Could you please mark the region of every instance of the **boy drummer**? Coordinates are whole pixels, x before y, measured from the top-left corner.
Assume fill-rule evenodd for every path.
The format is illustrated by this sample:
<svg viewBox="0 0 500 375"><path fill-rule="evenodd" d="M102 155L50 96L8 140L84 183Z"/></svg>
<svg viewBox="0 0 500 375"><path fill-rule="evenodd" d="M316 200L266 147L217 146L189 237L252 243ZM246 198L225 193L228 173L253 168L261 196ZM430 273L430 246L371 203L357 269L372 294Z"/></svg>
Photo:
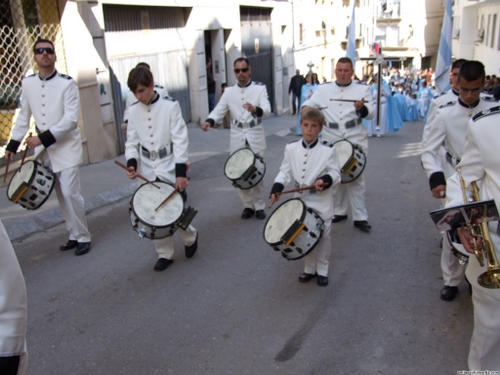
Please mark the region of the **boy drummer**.
<svg viewBox="0 0 500 375"><path fill-rule="evenodd" d="M180 104L168 96L160 96L154 89L154 83L152 73L144 67L136 67L129 74L127 85L134 94L138 101L130 107L127 131L127 141L125 145L125 155L129 169L127 174L130 179L134 179L138 176L136 170L147 179L163 181L174 184L185 200L186 195L184 190L188 185L188 180L186 176L188 159L188 134L186 125L182 117ZM154 267L154 271L164 271L173 261L174 248L172 236L161 239L154 240L156 250L160 256ZM190 225L186 230L179 229L177 230L185 245L185 256L190 259L197 251L198 237L196 229Z"/></svg>
<svg viewBox="0 0 500 375"><path fill-rule="evenodd" d="M304 273L298 278L300 282L308 282L317 276L317 284L321 286L328 286L328 273L329 259L331 252L331 243L330 236L331 220L334 214L334 207L333 196L329 188L339 183L341 179L339 159L335 148L329 143L319 141L318 136L322 129L322 125L325 121L324 115L318 110L314 108L303 109L300 126L302 133L302 139L289 143L286 147L283 161L271 191L271 204L279 200L281 192L288 183L294 180L297 187L314 186L314 189L303 191L296 194L307 206L317 212L324 221L324 228L322 237L315 249L306 256Z"/></svg>

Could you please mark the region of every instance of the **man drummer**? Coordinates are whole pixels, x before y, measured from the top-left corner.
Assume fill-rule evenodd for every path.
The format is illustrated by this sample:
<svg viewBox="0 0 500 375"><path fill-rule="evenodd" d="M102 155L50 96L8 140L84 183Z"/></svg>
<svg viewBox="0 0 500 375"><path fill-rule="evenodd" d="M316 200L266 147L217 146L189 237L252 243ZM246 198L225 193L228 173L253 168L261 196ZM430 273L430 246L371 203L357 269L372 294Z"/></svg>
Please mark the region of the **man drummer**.
<svg viewBox="0 0 500 375"><path fill-rule="evenodd" d="M341 140L346 140L359 147L366 154L368 150L368 137L362 119L371 119L374 115L372 104L373 100L368 86L353 82L352 77L354 73L352 61L345 57L338 60L335 71L337 81L320 85L309 100L303 103L302 108L309 107L321 108L326 117L326 122L322 132L324 138L327 142L334 143ZM332 222L337 223L347 219L348 204L350 203L353 217L353 223L355 227L365 232L369 232L371 227L367 220L368 216L365 206L365 185L363 173L358 178L348 184L338 184L334 189L335 210ZM354 103L338 100L353 100Z"/></svg>
<svg viewBox="0 0 500 375"><path fill-rule="evenodd" d="M250 77L252 71L248 58L240 57L234 61L234 72L237 80L237 84L226 89L220 100L201 127L205 132L221 121L229 110L231 118L230 152L233 153L241 148L248 147L256 154L263 157L266 146L265 136L262 119L269 115L271 109L266 88L263 83L252 81ZM257 185L250 189L237 189L244 206L241 217L246 220L255 214L257 219L265 219L266 215L264 214L265 203L263 192L263 178Z"/></svg>
<svg viewBox="0 0 500 375"><path fill-rule="evenodd" d="M337 153L333 145L326 142L319 142L318 135L322 129L325 117L320 111L314 108L307 108L301 112L301 124L302 138L286 145L283 161L271 191L271 205L280 199L279 194L289 182L294 181L297 187L315 186L312 190L301 191L296 194L307 206L317 212L324 221L323 233L319 242L316 246L305 258L305 267L304 272L299 278L299 282L308 282L317 276L317 284L321 286L328 286L328 269L331 250L330 228L334 210L333 196L329 187L337 185L340 181L340 167Z"/></svg>
<svg viewBox="0 0 500 375"><path fill-rule="evenodd" d="M440 106L429 124L429 131L422 145L422 165L428 177L432 196L438 199L445 199L446 179L454 174L456 166L460 161L465 143L465 136L471 117L484 109L491 107L491 103L482 100L480 96L485 80L485 74L484 65L478 61L466 61L459 67L458 84L459 95L457 99ZM445 301L453 301L458 290L458 286L464 275L464 269L459 260L453 253L450 242L445 239L442 246L441 265L444 285L442 289L440 298ZM445 162L441 155L441 149L444 145L445 151Z"/></svg>
<svg viewBox="0 0 500 375"><path fill-rule="evenodd" d="M180 106L178 102L167 96L161 96L155 89L153 75L149 69L142 67L136 67L129 74L128 85L138 101L130 107L127 131L127 141L125 145L125 155L129 169L127 174L130 179L134 179L138 176L136 171L146 178L152 181L157 180L174 184L185 200L186 196L184 190L188 185L188 180L186 176L188 159L188 134L186 125L182 117ZM173 238L171 236L153 241L159 257L154 267L154 271L164 271L173 261L174 247ZM178 229L177 231L185 245L185 257L190 258L195 254L198 244L198 234L195 228L190 224L186 230Z"/></svg>
<svg viewBox="0 0 500 375"><path fill-rule="evenodd" d="M90 251L91 245L91 237L87 227L84 200L80 193L79 166L83 160L82 142L80 132L77 123L79 115L79 94L77 84L71 77L58 73L55 67L57 58L53 44L50 40L40 39L35 42L34 49L34 59L37 64L39 72L23 79L22 86L21 108L15 126L12 131L12 138L7 146L5 156L7 160L12 160L23 138L29 129L30 117L34 115L37 135L28 137L26 141L27 146L35 149L35 156L43 165L52 169L56 176L55 188L60 208L70 234L68 242L59 249L63 251L75 249L75 255L83 255Z"/></svg>

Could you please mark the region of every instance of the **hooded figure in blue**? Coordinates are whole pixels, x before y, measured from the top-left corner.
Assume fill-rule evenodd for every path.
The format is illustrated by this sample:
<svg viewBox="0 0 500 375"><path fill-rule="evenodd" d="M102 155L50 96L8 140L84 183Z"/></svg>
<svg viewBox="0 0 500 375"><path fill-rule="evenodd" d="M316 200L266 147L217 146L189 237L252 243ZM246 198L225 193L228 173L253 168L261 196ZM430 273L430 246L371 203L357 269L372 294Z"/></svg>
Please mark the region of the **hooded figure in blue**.
<svg viewBox="0 0 500 375"><path fill-rule="evenodd" d="M409 112L405 97L400 93L399 88L394 94L392 97L392 100L399 113L402 120L403 121L411 121Z"/></svg>
<svg viewBox="0 0 500 375"><path fill-rule="evenodd" d="M301 94L300 103L304 103L305 101L309 99L316 90L319 84L317 73L310 73L306 75L306 83L302 87ZM300 108L298 111L298 116L296 128L296 135L302 135L302 132L300 128L301 116Z"/></svg>
<svg viewBox="0 0 500 375"><path fill-rule="evenodd" d="M404 125L400 114L394 103L393 104L392 94L388 84L382 79L381 86L381 99L380 106L379 129L376 129L377 115L376 113L373 119L364 121L367 131L369 137L376 135L378 138L387 133L393 133L398 131ZM374 102L374 107L377 108L377 84L373 84L370 89ZM376 75L374 81L378 81Z"/></svg>

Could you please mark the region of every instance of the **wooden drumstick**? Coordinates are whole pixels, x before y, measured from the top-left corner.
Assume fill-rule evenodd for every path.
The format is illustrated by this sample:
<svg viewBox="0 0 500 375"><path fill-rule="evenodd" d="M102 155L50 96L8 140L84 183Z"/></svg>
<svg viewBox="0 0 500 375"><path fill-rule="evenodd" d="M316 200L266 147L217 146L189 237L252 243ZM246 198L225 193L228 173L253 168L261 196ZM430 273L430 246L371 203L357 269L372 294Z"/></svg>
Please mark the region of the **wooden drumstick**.
<svg viewBox="0 0 500 375"><path fill-rule="evenodd" d="M159 208L167 202L171 197L175 195L175 193L179 192L180 191L177 187L169 196L156 207L154 211L156 212ZM188 180L190 180L190 177L187 177Z"/></svg>
<svg viewBox="0 0 500 375"><path fill-rule="evenodd" d="M315 185L312 185L304 187L295 189L293 189L289 190L275 193L274 194L279 196L283 194L285 194L297 192L306 190L315 189ZM328 187L328 184L327 184L323 187Z"/></svg>
<svg viewBox="0 0 500 375"><path fill-rule="evenodd" d="M8 171L9 167L10 159L7 159L6 161L6 165L4 179L3 181L5 184L6 180L8 174Z"/></svg>
<svg viewBox="0 0 500 375"><path fill-rule="evenodd" d="M25 158L27 154L28 148L29 148L27 145L24 151L21 163L19 170L20 172L23 164L24 164ZM32 132L30 132L28 136L29 137L33 136L32 135Z"/></svg>
<svg viewBox="0 0 500 375"><path fill-rule="evenodd" d="M368 103L369 102L363 99L361 100L345 99L330 99L330 101L348 102L350 102L354 103L358 101L360 101L364 103Z"/></svg>
<svg viewBox="0 0 500 375"><path fill-rule="evenodd" d="M138 173L137 172L137 177L154 186L159 189L161 189L160 187L153 182L144 177ZM130 172L132 171L127 167L127 166L120 162L116 160L115 159L115 164L116 164L121 167Z"/></svg>

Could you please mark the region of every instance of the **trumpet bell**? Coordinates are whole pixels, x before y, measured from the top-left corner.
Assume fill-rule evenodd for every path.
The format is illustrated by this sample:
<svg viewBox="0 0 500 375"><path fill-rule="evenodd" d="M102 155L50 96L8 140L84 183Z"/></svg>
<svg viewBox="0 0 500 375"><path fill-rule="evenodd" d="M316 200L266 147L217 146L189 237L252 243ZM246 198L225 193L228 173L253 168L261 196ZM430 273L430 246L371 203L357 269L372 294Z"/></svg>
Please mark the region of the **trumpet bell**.
<svg viewBox="0 0 500 375"><path fill-rule="evenodd" d="M480 285L485 288L492 289L499 289L500 287L500 266L499 268L491 269L483 273L479 276L477 280L479 285Z"/></svg>

